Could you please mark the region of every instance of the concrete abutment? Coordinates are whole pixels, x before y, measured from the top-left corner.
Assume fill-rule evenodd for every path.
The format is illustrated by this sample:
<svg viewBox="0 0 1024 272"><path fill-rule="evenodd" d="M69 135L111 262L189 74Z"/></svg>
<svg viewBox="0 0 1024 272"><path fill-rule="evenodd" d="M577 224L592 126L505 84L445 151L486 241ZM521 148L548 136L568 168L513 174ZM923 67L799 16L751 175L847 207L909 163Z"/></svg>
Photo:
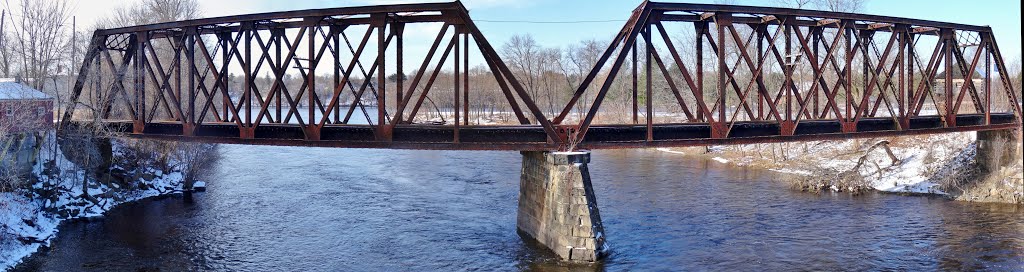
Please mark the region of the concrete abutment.
<svg viewBox="0 0 1024 272"><path fill-rule="evenodd" d="M549 152L523 151L523 156L517 219L517 228L521 234L535 240L557 254L564 260L583 262L590 262L599 260L605 256L607 252L603 228L587 166L590 160L590 152Z"/></svg>

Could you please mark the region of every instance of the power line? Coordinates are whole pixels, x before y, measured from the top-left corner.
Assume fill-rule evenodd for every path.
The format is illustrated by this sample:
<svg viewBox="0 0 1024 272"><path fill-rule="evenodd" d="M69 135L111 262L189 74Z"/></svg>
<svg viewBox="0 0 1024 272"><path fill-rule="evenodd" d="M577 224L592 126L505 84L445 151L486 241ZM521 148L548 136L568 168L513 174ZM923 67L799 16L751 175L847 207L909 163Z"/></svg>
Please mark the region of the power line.
<svg viewBox="0 0 1024 272"><path fill-rule="evenodd" d="M539 24L571 24L594 23L601 23L620 22L624 22L627 20L590 20L568 21L535 21L513 20L472 20L476 22L501 23L516 23Z"/></svg>

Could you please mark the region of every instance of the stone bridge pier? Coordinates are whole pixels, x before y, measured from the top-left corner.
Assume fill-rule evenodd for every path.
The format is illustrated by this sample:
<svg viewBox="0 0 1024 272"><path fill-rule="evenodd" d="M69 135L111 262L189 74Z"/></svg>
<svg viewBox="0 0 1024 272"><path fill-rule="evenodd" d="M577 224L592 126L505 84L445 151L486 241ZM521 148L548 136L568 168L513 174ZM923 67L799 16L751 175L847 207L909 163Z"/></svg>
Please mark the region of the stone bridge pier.
<svg viewBox="0 0 1024 272"><path fill-rule="evenodd" d="M990 173L1000 171L1001 167L1020 165L1022 160L1021 143L1021 129L1016 129L981 131L977 131L977 159L979 167L983 171Z"/></svg>
<svg viewBox="0 0 1024 272"><path fill-rule="evenodd" d="M523 151L522 156L522 167L517 219L517 228L523 239L534 239L558 255L564 260L583 262L597 261L606 255L608 247L605 241L603 228L595 196L587 166L590 160L590 152L549 152Z"/></svg>

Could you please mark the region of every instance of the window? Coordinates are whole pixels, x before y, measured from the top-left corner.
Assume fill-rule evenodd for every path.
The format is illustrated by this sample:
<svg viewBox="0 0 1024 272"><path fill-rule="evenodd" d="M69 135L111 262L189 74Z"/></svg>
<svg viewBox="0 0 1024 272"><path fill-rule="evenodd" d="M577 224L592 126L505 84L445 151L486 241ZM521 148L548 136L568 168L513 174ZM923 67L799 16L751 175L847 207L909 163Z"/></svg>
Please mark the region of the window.
<svg viewBox="0 0 1024 272"><path fill-rule="evenodd" d="M5 115L8 116L13 116L14 114L14 109L10 107L7 107L5 110Z"/></svg>

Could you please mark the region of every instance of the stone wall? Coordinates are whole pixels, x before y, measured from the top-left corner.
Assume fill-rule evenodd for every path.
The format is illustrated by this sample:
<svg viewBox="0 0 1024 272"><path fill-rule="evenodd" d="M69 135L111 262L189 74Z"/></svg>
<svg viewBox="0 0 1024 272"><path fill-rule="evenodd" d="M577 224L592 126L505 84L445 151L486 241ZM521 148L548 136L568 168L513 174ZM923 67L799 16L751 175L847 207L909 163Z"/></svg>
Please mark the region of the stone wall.
<svg viewBox="0 0 1024 272"><path fill-rule="evenodd" d="M1000 130L996 131L977 131L977 165L982 174L980 180L955 197L959 200L982 202L994 202L1024 204L1024 165L1022 165L1021 136L1021 130Z"/></svg>
<svg viewBox="0 0 1024 272"><path fill-rule="evenodd" d="M607 250L599 213L587 166L590 158L590 153L522 152L523 157L517 220L517 227L521 234L535 240L550 249L565 260L588 262L597 260L603 257Z"/></svg>
<svg viewBox="0 0 1024 272"><path fill-rule="evenodd" d="M983 171L994 172L999 171L1001 167L1012 166L1021 164L1021 134L1020 130L995 130L993 131L981 131L977 132L977 159L979 166Z"/></svg>

